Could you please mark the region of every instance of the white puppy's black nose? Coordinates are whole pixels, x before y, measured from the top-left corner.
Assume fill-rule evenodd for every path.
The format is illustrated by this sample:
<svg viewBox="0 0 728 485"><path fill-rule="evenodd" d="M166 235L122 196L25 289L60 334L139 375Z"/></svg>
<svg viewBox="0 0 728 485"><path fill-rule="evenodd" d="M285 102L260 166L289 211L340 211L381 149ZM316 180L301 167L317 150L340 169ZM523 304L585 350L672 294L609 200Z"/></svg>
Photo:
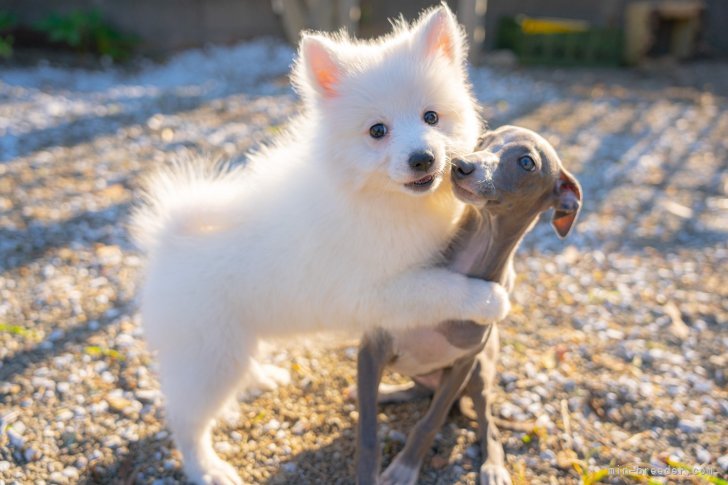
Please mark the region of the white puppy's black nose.
<svg viewBox="0 0 728 485"><path fill-rule="evenodd" d="M461 159L452 159L453 173L456 177L461 178L466 177L474 172L476 167L475 164Z"/></svg>
<svg viewBox="0 0 728 485"><path fill-rule="evenodd" d="M409 166L415 171L427 172L431 168L434 163L435 159L433 154L429 151L419 151L411 153L408 161Z"/></svg>

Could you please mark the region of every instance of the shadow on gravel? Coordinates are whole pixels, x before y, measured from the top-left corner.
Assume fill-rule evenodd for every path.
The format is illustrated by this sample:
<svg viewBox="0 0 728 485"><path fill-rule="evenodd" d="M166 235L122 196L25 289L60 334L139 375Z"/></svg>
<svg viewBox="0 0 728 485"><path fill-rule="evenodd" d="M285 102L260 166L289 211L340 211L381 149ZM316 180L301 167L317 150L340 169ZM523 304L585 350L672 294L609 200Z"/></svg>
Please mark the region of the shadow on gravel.
<svg viewBox="0 0 728 485"><path fill-rule="evenodd" d="M271 485L281 485L290 483L307 484L318 484L322 483L342 485L355 483L356 428L353 421L351 427L343 430L338 438L324 446L304 451L281 463L277 473L265 483ZM455 405L440 433L441 438L436 441L425 459L420 474L420 483L452 484L461 478L462 470L456 472L450 464L438 469L431 467L434 454L449 461L459 434L453 428L476 429L471 421L458 412ZM391 429L402 430L407 434L414 426L418 419L424 415L431 399L427 399L405 404L389 404L381 407L381 411L391 417L386 424ZM381 471L385 469L396 455L402 450L404 443L386 438L379 441L382 452ZM471 469L477 470L481 462L476 460ZM295 466L295 471L288 470Z"/></svg>
<svg viewBox="0 0 728 485"><path fill-rule="evenodd" d="M90 337L103 329L121 315L133 313L133 301L117 301L114 306L103 314L97 315L91 314L87 315L87 322L98 321L98 326L91 327L88 323L77 325L66 330L61 337L53 341L51 346L46 345L46 341L39 342L33 347L19 351L1 361L0 370L0 382L10 380L15 375L23 373L25 369L39 362L49 362L52 357L64 353L72 347L85 344Z"/></svg>
<svg viewBox="0 0 728 485"><path fill-rule="evenodd" d="M727 231L705 227L700 217L710 213L706 200L711 196L721 196L721 173L728 169L728 162L726 158L708 174L702 172L699 177L706 182L692 186L689 190L701 193L695 203L685 208L691 213L691 217L683 217L678 224L663 225L659 236L641 236L631 229L640 225L642 219L661 214L668 215L664 203L672 198L668 192L671 186L679 186L692 179L690 170L685 167L685 159L695 152L721 128L718 124L720 111L701 121L701 128L681 150L664 155L664 160L653 170L661 176L658 183L649 183L650 196L636 203L629 211L620 214L622 218L619 223L625 230L605 244L592 239L572 240L568 243L581 247L588 245L591 249L601 245L604 250L631 253L639 252L647 247L673 251L680 248L703 248L724 241L728 235ZM644 178L643 167L638 166L642 158L655 152L664 133L664 126L657 129L644 125L638 109L622 123L622 129L603 137L587 160L569 160L571 171L577 175L587 196L584 204L582 218L592 213L601 214L609 211L611 206L625 206L624 200L615 200L615 191L625 186L634 185L633 176ZM578 129L560 140L567 146L576 146L583 134L597 129L602 120L602 115L595 111L582 121ZM536 115L536 122L528 118L539 110L534 110L513 121L543 133L548 139L551 128ZM679 108L662 123L668 127L687 115L693 107L687 103L681 103ZM612 143L620 139L628 141L623 153L623 159L613 160L609 155ZM549 114L551 118L565 115L577 103L573 98L571 103L564 104ZM533 241L542 238L531 235L526 240L525 247L532 247ZM563 249L561 244L554 246L554 252L559 252ZM589 97L576 97L584 102L589 102ZM541 245L540 250L550 249Z"/></svg>
<svg viewBox="0 0 728 485"><path fill-rule="evenodd" d="M66 220L48 223L37 223L31 220L25 229L10 229L0 227L0 273L24 266L39 258L52 249L72 245L79 245L87 247L95 243L103 243L111 237L128 214L131 206L130 202L125 202L112 205L97 211L86 211Z"/></svg>
<svg viewBox="0 0 728 485"><path fill-rule="evenodd" d="M109 114L80 116L50 127L38 129L17 136L13 141L13 150L3 150L0 144L0 164L27 156L37 151L59 146L69 149L73 147L113 133L128 126L146 123L148 119L156 115L175 115L194 111L213 101L237 95L245 95L251 103L263 95L249 94L243 91L222 94L218 96L188 95L167 92L157 96L146 96L138 98L122 98L107 100L111 104L121 104L131 99L142 108L128 107L119 112Z"/></svg>
<svg viewBox="0 0 728 485"><path fill-rule="evenodd" d="M152 435L139 440L130 442L126 451L118 453L116 461L110 465L90 467L85 475L78 482L85 485L97 484L130 485L147 482L139 481L139 474L145 471L139 464L149 460L149 456L164 452L165 447L172 447L169 438L160 439ZM175 469L165 472L165 483L188 484L181 469Z"/></svg>

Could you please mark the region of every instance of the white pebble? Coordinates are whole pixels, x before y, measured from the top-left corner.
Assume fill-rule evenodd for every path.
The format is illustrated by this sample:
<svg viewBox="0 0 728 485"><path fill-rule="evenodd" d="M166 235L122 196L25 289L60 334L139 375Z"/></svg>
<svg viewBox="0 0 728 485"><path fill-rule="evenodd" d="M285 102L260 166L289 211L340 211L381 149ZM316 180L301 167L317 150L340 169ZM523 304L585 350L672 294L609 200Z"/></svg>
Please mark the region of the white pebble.
<svg viewBox="0 0 728 485"><path fill-rule="evenodd" d="M387 437L392 441L398 442L401 443L405 443L407 438L406 434L400 431L392 429L388 432Z"/></svg>
<svg viewBox="0 0 728 485"><path fill-rule="evenodd" d="M68 466L63 470L62 474L70 479L75 480L79 479L79 472L76 468L72 466Z"/></svg>
<svg viewBox="0 0 728 485"><path fill-rule="evenodd" d="M22 435L18 433L14 427L7 430L7 434L10 444L14 447L18 448L22 448L25 442L25 440Z"/></svg>
<svg viewBox="0 0 728 485"><path fill-rule="evenodd" d="M281 423L277 420L275 419L271 419L270 421L266 423L263 427L263 431L268 432L272 430L277 430L281 427Z"/></svg>
<svg viewBox="0 0 728 485"><path fill-rule="evenodd" d="M305 423L301 420L300 420L295 423L291 429L291 432L295 435L299 436L303 434L305 431L307 427Z"/></svg>
<svg viewBox="0 0 728 485"><path fill-rule="evenodd" d="M540 453L540 457L541 459L546 461L553 465L556 464L557 458L556 459L556 454L551 450L547 449Z"/></svg>
<svg viewBox="0 0 728 485"><path fill-rule="evenodd" d="M698 463L703 464L710 462L712 458L712 456L709 451L701 446L697 446L695 453Z"/></svg>
<svg viewBox="0 0 728 485"><path fill-rule="evenodd" d="M66 477L60 472L54 472L50 474L49 479L51 482L56 483L67 483Z"/></svg>
<svg viewBox="0 0 728 485"><path fill-rule="evenodd" d="M701 418L691 419L683 419L679 420L678 424L678 428L686 434L690 434L702 432L704 429L704 424Z"/></svg>

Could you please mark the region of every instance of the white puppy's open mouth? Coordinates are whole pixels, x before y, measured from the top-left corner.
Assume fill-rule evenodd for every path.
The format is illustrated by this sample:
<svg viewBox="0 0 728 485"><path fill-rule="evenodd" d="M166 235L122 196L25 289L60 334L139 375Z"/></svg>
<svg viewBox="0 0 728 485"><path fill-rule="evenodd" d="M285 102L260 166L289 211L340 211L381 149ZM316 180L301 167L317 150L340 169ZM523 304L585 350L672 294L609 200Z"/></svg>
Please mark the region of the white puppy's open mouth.
<svg viewBox="0 0 728 485"><path fill-rule="evenodd" d="M429 175L408 183L404 185L409 189L418 192L422 192L426 191L433 185L435 178L435 174L429 174Z"/></svg>

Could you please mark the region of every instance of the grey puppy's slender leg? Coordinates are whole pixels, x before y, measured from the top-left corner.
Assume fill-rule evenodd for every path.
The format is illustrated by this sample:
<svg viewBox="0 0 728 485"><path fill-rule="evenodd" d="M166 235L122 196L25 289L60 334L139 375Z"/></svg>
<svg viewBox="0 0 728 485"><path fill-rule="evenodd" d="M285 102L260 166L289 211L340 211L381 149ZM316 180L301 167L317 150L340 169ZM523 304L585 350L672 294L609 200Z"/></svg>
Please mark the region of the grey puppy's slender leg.
<svg viewBox="0 0 728 485"><path fill-rule="evenodd" d="M379 460L380 454L377 436L378 390L384 368L393 358L393 344L391 334L379 329L366 333L360 343L357 361L357 397L359 416L357 427L357 438L356 479L358 484L376 484L379 471Z"/></svg>
<svg viewBox="0 0 728 485"><path fill-rule="evenodd" d="M492 418L492 401L495 383L496 363L499 350L499 338L496 324L484 349L478 354L470 380L465 389L466 395L472 399L477 418L480 435L482 456L484 461L480 469L480 485L511 485L510 475L505 467L505 457L498 430Z"/></svg>
<svg viewBox="0 0 728 485"><path fill-rule="evenodd" d="M425 416L419 420L409 435L404 449L399 453L380 478L379 485L404 485L416 483L420 468L425 455L433 443L436 433L444 423L449 411L465 385L474 365L474 358L471 354L455 362L452 367L444 370L440 386L435 392L433 399Z"/></svg>

